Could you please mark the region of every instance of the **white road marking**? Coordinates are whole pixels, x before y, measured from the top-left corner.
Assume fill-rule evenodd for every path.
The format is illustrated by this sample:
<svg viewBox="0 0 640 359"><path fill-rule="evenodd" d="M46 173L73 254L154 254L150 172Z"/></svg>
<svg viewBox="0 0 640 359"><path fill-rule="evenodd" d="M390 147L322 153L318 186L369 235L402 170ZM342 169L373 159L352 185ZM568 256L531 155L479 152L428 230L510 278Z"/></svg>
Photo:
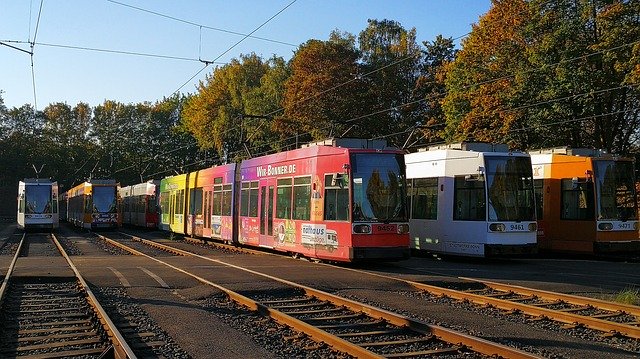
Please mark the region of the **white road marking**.
<svg viewBox="0 0 640 359"><path fill-rule="evenodd" d="M108 267L118 278L121 284L125 287L131 287L131 286L127 279L116 269L112 267Z"/></svg>
<svg viewBox="0 0 640 359"><path fill-rule="evenodd" d="M170 288L170 287L164 280L154 273L147 269L142 267L137 267L143 271L148 275L157 281L162 287L166 288Z"/></svg>

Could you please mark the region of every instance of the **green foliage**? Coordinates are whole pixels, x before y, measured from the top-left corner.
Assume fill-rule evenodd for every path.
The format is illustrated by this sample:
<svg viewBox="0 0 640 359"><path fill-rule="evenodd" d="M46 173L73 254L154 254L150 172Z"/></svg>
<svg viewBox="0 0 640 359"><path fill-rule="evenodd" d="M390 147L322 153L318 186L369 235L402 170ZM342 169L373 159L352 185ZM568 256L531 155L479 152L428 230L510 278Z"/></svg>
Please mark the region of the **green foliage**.
<svg viewBox="0 0 640 359"><path fill-rule="evenodd" d="M233 59L229 64L218 68L199 85L198 93L188 99L182 111L184 128L196 138L200 147L204 149L214 148L221 156L221 161L242 155L244 148L243 142L246 137L244 133L251 129L251 141L262 145L271 138L270 127L253 123L244 124L243 118L247 115L263 115L276 109L279 105L278 101L282 96L283 84L288 74L284 60L275 57L265 62L256 54L240 56L240 60ZM259 113L250 113L255 110Z"/></svg>
<svg viewBox="0 0 640 359"><path fill-rule="evenodd" d="M615 302L632 305L640 305L640 289L625 289L615 295L614 300Z"/></svg>
<svg viewBox="0 0 640 359"><path fill-rule="evenodd" d="M422 52L416 41L416 32L415 27L407 31L398 21L386 20L368 20L368 26L358 36L359 49L361 53L362 73L368 92L367 113L376 113L357 123L362 127L374 130L369 137L387 136L389 141L397 146L401 146L406 134L402 132L423 122L423 115L420 111L421 106L412 104L421 99L421 92L414 92L416 83L420 76L420 68L422 60ZM400 136L388 136L398 132Z"/></svg>

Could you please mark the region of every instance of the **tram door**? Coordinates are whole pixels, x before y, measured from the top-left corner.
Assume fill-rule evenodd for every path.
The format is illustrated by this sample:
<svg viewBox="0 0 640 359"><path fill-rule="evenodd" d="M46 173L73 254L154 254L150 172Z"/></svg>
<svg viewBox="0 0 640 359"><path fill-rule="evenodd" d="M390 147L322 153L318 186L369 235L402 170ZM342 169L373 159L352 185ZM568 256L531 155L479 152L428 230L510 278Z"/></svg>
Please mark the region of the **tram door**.
<svg viewBox="0 0 640 359"><path fill-rule="evenodd" d="M272 247L274 243L273 230L273 214L275 187L275 183L273 179L260 180L260 210L259 215L260 225L259 246Z"/></svg>

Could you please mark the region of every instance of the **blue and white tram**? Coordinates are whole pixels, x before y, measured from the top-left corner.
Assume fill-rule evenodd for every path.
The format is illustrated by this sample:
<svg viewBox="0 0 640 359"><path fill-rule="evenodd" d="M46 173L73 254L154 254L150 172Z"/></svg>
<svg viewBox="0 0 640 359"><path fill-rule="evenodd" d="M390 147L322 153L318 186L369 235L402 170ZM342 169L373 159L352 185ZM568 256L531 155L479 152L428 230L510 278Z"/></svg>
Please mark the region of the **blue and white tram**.
<svg viewBox="0 0 640 359"><path fill-rule="evenodd" d="M507 146L482 143L463 143L435 146L405 156L410 212L410 241L412 249L444 254L480 257L491 257L535 253L537 249L536 240L537 229L531 163L530 155L519 152L509 152Z"/></svg>
<svg viewBox="0 0 640 359"><path fill-rule="evenodd" d="M19 228L27 230L31 229L52 230L58 228L59 224L58 201L58 187L57 182L46 179L27 179L19 182L18 195L18 209L17 220Z"/></svg>

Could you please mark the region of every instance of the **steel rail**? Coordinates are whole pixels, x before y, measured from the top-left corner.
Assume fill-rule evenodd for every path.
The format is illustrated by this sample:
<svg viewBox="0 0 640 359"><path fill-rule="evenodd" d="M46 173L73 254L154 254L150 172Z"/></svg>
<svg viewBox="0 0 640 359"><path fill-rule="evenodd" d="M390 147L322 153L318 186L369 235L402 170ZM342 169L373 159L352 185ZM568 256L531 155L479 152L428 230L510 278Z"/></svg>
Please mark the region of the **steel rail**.
<svg viewBox="0 0 640 359"><path fill-rule="evenodd" d="M95 235L109 244L137 256L141 256L145 255L143 253L136 250L118 242L100 235L96 233L94 233Z"/></svg>
<svg viewBox="0 0 640 359"><path fill-rule="evenodd" d="M568 324L580 324L589 328L609 333L618 334L636 339L640 338L640 327L605 320L566 312L559 311L516 302L504 299L495 298L453 289L445 288L426 284L396 277L349 268L341 267L342 269L402 282L434 295L445 296L459 300L467 300L473 303L481 305L490 305L502 310L511 311L518 311L525 314L534 316L543 317L560 322Z"/></svg>
<svg viewBox="0 0 640 359"><path fill-rule="evenodd" d="M75 265L59 242L55 235L51 234L54 243L73 271L81 285L86 292L90 304L95 310L100 320L106 328L108 334L112 342L116 358L128 358L133 359L137 358L133 351L126 342L124 338L101 305L78 270Z"/></svg>
<svg viewBox="0 0 640 359"><path fill-rule="evenodd" d="M640 317L640 306L611 302L594 298L590 298L561 293L559 293L513 285L478 279L465 277L458 277L461 279L481 283L490 288L500 291L510 292L522 295L530 295L549 300L560 300L574 305L591 306L601 309L611 311L618 311L633 315Z"/></svg>
<svg viewBox="0 0 640 359"><path fill-rule="evenodd" d="M362 312L372 317L384 320L397 326L406 327L423 334L432 334L449 343L461 343L475 351L487 355L496 355L506 358L539 358L539 356L510 347L445 328L420 321L382 309L348 299L296 283L218 260L175 248L139 237L126 234L133 239L157 248L168 247L182 255L194 257L209 261L256 275L304 290L307 295L316 297L321 300L327 300L337 305L342 305L352 310ZM174 266L151 256L145 256L190 276L202 282L213 286L225 292L233 299L258 312L267 314L276 320L311 335L317 340L327 343L337 349L359 357L380 357L380 356L361 347L310 325L286 314L270 308L262 304Z"/></svg>
<svg viewBox="0 0 640 359"><path fill-rule="evenodd" d="M19 256L21 252L24 241L25 241L26 233L23 233L22 237L17 250L8 269L7 273L4 278L2 285L0 287L0 306L4 300L4 296L7 289L10 277L13 272Z"/></svg>

